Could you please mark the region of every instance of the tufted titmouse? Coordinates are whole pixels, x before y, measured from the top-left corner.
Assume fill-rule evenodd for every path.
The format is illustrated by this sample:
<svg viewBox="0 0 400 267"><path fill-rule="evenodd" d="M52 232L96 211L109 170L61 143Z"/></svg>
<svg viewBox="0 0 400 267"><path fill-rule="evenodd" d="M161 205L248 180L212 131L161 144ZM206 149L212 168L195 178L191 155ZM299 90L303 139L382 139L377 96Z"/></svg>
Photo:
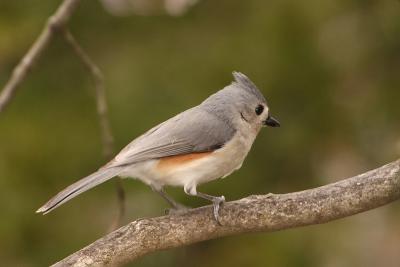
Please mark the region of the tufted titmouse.
<svg viewBox="0 0 400 267"><path fill-rule="evenodd" d="M186 194L203 198L213 202L214 216L218 223L219 206L225 201L224 196L216 197L196 191L197 185L214 180L221 177L225 177L240 168L262 126L280 127L279 122L269 115L269 109L264 97L252 81L241 72L233 72L234 82L209 97L199 105L183 112L156 126L134 140L129 144L111 161L94 173L78 181L64 189L36 211L40 213L47 213L80 194L116 176L127 177L135 177L151 187L155 191L159 193L173 208L178 209L182 206L166 194L163 188L167 185L174 186L182 186Z"/></svg>

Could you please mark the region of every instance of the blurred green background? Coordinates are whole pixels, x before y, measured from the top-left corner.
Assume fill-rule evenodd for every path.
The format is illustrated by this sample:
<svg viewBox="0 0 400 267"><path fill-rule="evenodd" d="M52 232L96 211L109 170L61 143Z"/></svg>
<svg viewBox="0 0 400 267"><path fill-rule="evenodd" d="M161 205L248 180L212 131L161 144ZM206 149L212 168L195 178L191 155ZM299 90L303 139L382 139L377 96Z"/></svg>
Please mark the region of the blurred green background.
<svg viewBox="0 0 400 267"><path fill-rule="evenodd" d="M235 200L251 194L284 193L306 189L342 179L382 165L400 157L400 7L399 1L337 1L254 0L244 1L220 0L202 0L180 16L170 16L161 12L150 16L115 16L106 11L98 1L83 1L69 23L71 31L104 72L112 127L118 150L147 129L179 112L199 103L208 96L231 82L233 69L244 72L257 84L269 102L271 111L283 124L279 129L266 129L261 132L242 168L228 178L200 186L201 191ZM33 212L58 191L104 164L98 123L96 115L93 84L86 70L62 39L57 37L19 89L15 98L0 116L0 257L2 266L45 266L63 258L105 234L117 213L114 182L106 183L78 197L47 216L39 216ZM148 255L131 266L400 266L400 203L394 204L328 224L302 228L267 234L261 233L224 238ZM49 15L53 13L60 1L4 1L0 1L0 85L4 85L12 70L40 32ZM162 199L139 181L123 180L127 195L127 208L124 224L139 217L159 216L167 206ZM180 188L170 188L169 192L185 205L200 206L207 202L185 195Z"/></svg>

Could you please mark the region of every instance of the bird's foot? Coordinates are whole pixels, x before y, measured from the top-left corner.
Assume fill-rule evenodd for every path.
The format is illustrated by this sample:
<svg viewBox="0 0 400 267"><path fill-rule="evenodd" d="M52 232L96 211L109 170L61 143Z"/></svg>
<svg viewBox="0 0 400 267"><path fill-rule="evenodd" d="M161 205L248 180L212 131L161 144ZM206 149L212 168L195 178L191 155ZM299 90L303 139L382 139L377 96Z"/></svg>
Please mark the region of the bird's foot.
<svg viewBox="0 0 400 267"><path fill-rule="evenodd" d="M223 196L219 196L221 197L216 197L212 200L213 204L213 212L214 218L218 224L218 225L222 226L222 225L219 219L219 210L221 206L222 206L225 201L225 197Z"/></svg>

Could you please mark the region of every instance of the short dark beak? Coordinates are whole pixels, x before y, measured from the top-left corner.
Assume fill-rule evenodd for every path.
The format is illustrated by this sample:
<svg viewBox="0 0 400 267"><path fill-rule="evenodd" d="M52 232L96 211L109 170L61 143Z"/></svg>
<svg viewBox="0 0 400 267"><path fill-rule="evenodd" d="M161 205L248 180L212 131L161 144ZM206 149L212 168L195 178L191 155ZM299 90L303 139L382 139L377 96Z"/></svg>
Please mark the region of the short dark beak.
<svg viewBox="0 0 400 267"><path fill-rule="evenodd" d="M270 116L268 116L268 118L264 121L263 122L264 125L272 127L280 127L280 125L279 121L274 118Z"/></svg>

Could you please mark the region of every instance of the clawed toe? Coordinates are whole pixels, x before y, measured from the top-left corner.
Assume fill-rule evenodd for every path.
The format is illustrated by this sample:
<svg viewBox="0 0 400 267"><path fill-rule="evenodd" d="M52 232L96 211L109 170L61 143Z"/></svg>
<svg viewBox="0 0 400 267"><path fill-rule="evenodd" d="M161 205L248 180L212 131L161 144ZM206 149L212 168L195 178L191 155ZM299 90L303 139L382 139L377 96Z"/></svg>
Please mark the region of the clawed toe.
<svg viewBox="0 0 400 267"><path fill-rule="evenodd" d="M213 212L214 218L219 225L222 225L219 219L219 210L221 206L222 206L225 201L225 197L223 196L219 197L215 197L213 201Z"/></svg>

